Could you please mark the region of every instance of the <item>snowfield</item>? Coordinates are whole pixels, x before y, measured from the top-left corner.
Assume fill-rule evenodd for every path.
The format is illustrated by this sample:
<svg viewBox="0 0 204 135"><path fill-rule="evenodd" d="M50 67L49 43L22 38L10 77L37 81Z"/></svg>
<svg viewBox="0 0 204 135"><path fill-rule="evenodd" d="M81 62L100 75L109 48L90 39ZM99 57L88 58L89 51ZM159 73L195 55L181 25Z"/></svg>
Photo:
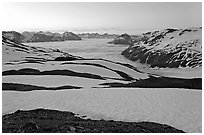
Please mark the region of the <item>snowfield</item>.
<svg viewBox="0 0 204 135"><path fill-rule="evenodd" d="M2 71L2 113L5 114L14 112L19 109L26 110L41 108L52 109L64 111L69 111L79 115L94 119L100 119L128 121L136 122L145 121L154 122L168 125L187 132L202 132L202 103L201 76L202 72L201 68L196 68L192 69L188 68L180 69L173 68L151 69L146 65L131 61L122 56L121 53L127 46L117 46L108 44L106 40L94 39L81 41L61 42L37 43L30 43L29 46L16 43L3 37L2 49L3 50ZM66 86L68 85L81 87L81 89L68 89L52 90L44 88L51 87ZM111 83L116 86L122 83L136 88L123 88L123 85L117 88L111 88ZM160 80L165 84L171 84L160 88L150 88L154 86L148 84L152 83L157 87L161 84ZM43 87L43 89L36 89L37 85ZM86 58L77 57L68 53L81 56ZM190 88L185 86L186 84L193 85ZM55 49L41 48L43 47L51 47ZM59 62L56 58L63 58ZM149 88L140 88L148 85ZM34 89L28 92L29 87ZM164 77L172 77L170 80ZM195 85L200 87L200 89L194 87ZM173 86L177 88L166 88ZM28 87L27 85L35 85ZM133 83L135 85L129 85Z"/></svg>
<svg viewBox="0 0 204 135"><path fill-rule="evenodd" d="M43 91L21 92L3 92L2 96L3 100L3 104L2 109L4 114L13 112L19 109L28 110L32 109L39 108L55 109L65 111L69 111L95 119L108 119L128 121L151 121L170 125L174 127L182 130L186 132L202 132L202 123L201 119L202 115L202 96L201 91L190 90L180 89L154 89L150 88L146 89L138 88L124 88L122 89L113 88L109 89L92 89L74 90L52 91Z"/></svg>

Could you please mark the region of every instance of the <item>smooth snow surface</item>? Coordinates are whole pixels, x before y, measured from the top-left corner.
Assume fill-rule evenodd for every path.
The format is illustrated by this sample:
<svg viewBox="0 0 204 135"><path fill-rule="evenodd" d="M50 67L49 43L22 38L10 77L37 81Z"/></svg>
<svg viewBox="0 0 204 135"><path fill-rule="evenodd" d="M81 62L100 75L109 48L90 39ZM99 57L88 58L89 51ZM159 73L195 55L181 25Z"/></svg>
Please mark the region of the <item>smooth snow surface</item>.
<svg viewBox="0 0 204 135"><path fill-rule="evenodd" d="M201 117L202 119L202 96L201 91L180 89L151 89L133 88L135 89L127 88L120 89L114 88L110 89L92 89L74 90L52 91L43 91L21 92L3 92L3 114L13 112L19 109L33 109L40 108L55 109L77 113L80 115L85 115L91 118L98 119L110 119L128 121L151 121L170 125L174 127L185 131L186 132L201 132L202 126Z"/></svg>
<svg viewBox="0 0 204 135"><path fill-rule="evenodd" d="M113 40L111 39L83 39L79 41L73 41L55 42L48 42L30 43L24 43L27 45L41 47L45 47L59 49L67 52L73 55L79 56L87 58L106 58L111 59L115 57L116 59L120 54L120 53L128 47L127 45L117 45L109 44L106 42ZM116 54L118 55L115 55Z"/></svg>

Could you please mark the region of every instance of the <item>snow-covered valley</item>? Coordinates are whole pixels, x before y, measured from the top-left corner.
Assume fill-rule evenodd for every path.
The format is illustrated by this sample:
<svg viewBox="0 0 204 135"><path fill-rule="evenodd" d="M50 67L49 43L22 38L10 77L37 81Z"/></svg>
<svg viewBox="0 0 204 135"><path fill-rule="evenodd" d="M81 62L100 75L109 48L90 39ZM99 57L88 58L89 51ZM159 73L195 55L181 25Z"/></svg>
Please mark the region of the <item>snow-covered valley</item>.
<svg viewBox="0 0 204 135"><path fill-rule="evenodd" d="M194 87L196 84L200 86L202 79L202 70L198 68L194 70L189 68L183 69L170 68L156 69L149 69L147 65L131 61L122 56L121 52L127 48L127 45L115 45L106 43L111 39L87 39L80 41L50 42L18 44L5 38L3 43L2 80L3 86L2 99L2 109L3 115L14 112L20 109L25 110L40 108L53 109L57 110L74 112L80 116L86 116L92 119L100 119L117 120L138 122L143 121L150 121L169 125L186 132L202 132L202 91L200 87ZM76 86L80 87L79 89L71 88L72 89L49 90L49 88L44 90L38 89L29 91L20 87L31 84L30 88L36 86L51 87ZM154 82L154 88L150 87L149 80ZM58 61L58 57L67 58ZM187 85L189 81L191 85Z"/></svg>

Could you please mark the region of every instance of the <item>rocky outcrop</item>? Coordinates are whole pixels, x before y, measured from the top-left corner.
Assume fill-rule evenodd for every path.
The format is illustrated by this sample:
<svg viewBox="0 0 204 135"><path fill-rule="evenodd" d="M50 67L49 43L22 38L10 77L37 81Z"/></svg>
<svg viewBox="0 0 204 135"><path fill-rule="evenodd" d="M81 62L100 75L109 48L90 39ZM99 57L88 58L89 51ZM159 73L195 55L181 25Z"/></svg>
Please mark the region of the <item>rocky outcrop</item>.
<svg viewBox="0 0 204 135"><path fill-rule="evenodd" d="M42 32L37 32L39 33L35 33L27 42L46 42L59 41L57 40L56 39L53 35L49 35Z"/></svg>
<svg viewBox="0 0 204 135"><path fill-rule="evenodd" d="M2 90L5 91L13 91L11 90L24 92L27 91L42 90L59 90L74 89L80 89L81 87L74 86L68 85L61 86L55 87L49 87L39 86L26 84L12 83L2 83Z"/></svg>
<svg viewBox="0 0 204 135"><path fill-rule="evenodd" d="M133 40L131 39L130 35L126 34L123 34L117 37L112 41L111 41L107 43L114 44L122 44L129 45L133 44Z"/></svg>
<svg viewBox="0 0 204 135"><path fill-rule="evenodd" d="M104 38L113 39L117 37L119 35L114 34L110 34L106 33L102 34L96 33L82 33L77 35L82 38L102 38L103 39Z"/></svg>
<svg viewBox="0 0 204 135"><path fill-rule="evenodd" d="M36 47L25 45L21 43L18 43L3 36L2 39L2 57L3 55L2 61L4 65L4 62L12 62L13 64L15 63L28 62L32 62L39 63L52 60L53 61L58 61L62 59L65 61L66 60L72 60L81 59L80 57L74 56L68 53L61 51L57 49L46 48L40 47Z"/></svg>
<svg viewBox="0 0 204 135"><path fill-rule="evenodd" d="M3 31L2 34L4 36L19 43L26 42L51 42L58 41L75 40L82 40L79 36L71 32L64 32L63 34L48 32L38 31L40 32L30 32L26 31L21 34L17 32L13 31L6 31L8 32Z"/></svg>
<svg viewBox="0 0 204 135"><path fill-rule="evenodd" d="M50 42L59 41L74 40L83 40L80 37L75 34L71 32L65 32L62 34L57 33L45 32L40 31L40 32L34 34L27 42Z"/></svg>
<svg viewBox="0 0 204 135"><path fill-rule="evenodd" d="M61 41L70 40L82 40L79 36L71 32L64 32L62 35L61 39L63 40Z"/></svg>
<svg viewBox="0 0 204 135"><path fill-rule="evenodd" d="M41 109L29 110L27 111L19 110L11 114L7 114L2 116L2 132L5 133L184 133L184 131L175 128L165 124L161 124L152 122L126 122L110 120L102 120L104 119L99 120L83 119L79 117L77 117L75 113L70 112L66 112L55 110L42 109L40 108Z"/></svg>
<svg viewBox="0 0 204 135"><path fill-rule="evenodd" d="M183 88L187 89L202 90L202 79L200 78L187 79L183 78L179 78L163 77L162 76L158 77L150 76L150 77L146 79L142 79L134 82L128 83L109 83L99 84L101 85L108 86L110 88L116 87L118 88L122 87L121 88L127 87L128 88L161 88Z"/></svg>
<svg viewBox="0 0 204 135"><path fill-rule="evenodd" d="M2 35L7 38L19 43L23 42L25 39L25 37L21 34L15 31L2 31Z"/></svg>
<svg viewBox="0 0 204 135"><path fill-rule="evenodd" d="M151 36L151 32L145 32L147 33L143 33L142 35L133 35L123 34L119 36L118 36L112 41L111 41L107 43L114 44L124 44L129 45L138 44L142 42L147 41L150 36Z"/></svg>
<svg viewBox="0 0 204 135"><path fill-rule="evenodd" d="M29 41L36 32L33 32L25 31L21 34L26 38L22 41L25 42Z"/></svg>
<svg viewBox="0 0 204 135"><path fill-rule="evenodd" d="M189 68L200 67L202 66L202 28L193 28L189 29L168 29L160 31L150 32L146 34L144 34L140 37L147 37L140 41L136 43L136 42L121 53L123 55L130 60L139 62L143 64L148 64L152 68L156 67L161 68L168 68L166 67L172 68L191 67ZM149 36L144 36L147 35Z"/></svg>

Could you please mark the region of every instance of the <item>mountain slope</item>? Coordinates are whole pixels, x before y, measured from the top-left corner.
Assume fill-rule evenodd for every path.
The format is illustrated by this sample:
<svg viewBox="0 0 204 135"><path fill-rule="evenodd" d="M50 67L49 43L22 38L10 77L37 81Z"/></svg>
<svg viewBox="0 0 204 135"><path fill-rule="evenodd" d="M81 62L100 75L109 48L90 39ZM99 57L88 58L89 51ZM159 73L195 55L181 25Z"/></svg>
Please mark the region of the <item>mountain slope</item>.
<svg viewBox="0 0 204 135"><path fill-rule="evenodd" d="M62 35L62 36L61 40L65 41L66 40L82 40L79 36L71 32L64 32Z"/></svg>
<svg viewBox="0 0 204 135"><path fill-rule="evenodd" d="M46 48L29 46L19 43L2 36L2 64L12 64L24 62L39 63L51 60L59 59L62 57L65 59L69 60L70 59L81 59L78 57L76 57L65 52L63 52L57 49Z"/></svg>
<svg viewBox="0 0 204 135"><path fill-rule="evenodd" d="M3 36L8 38L9 39L13 40L19 43L26 42L51 42L58 41L75 40L82 40L79 36L71 32L64 32L63 34L48 32L50 31L46 32L41 31L37 32L30 32L26 31L21 34L17 32L13 31L3 31L2 34Z"/></svg>
<svg viewBox="0 0 204 135"><path fill-rule="evenodd" d="M23 42L25 38L23 35L15 31L2 31L2 35L7 38L15 41L19 43Z"/></svg>
<svg viewBox="0 0 204 135"><path fill-rule="evenodd" d="M113 39L117 37L119 35L114 34L110 34L106 33L102 34L96 33L82 33L77 35L82 38L108 38Z"/></svg>
<svg viewBox="0 0 204 135"><path fill-rule="evenodd" d="M131 45L133 42L131 37L129 37L131 36L127 34L123 34L119 36L118 36L112 41L111 41L107 43L114 44L120 44Z"/></svg>
<svg viewBox="0 0 204 135"><path fill-rule="evenodd" d="M168 29L160 31L156 31L151 33L148 33L149 37L145 40L138 42L133 45L132 45L122 52L122 56L123 55L130 60L139 62L143 64L147 64L151 66L150 67L154 68L155 67L164 68L168 67L173 68L188 67L193 68L202 66L202 28L191 28L189 29Z"/></svg>

